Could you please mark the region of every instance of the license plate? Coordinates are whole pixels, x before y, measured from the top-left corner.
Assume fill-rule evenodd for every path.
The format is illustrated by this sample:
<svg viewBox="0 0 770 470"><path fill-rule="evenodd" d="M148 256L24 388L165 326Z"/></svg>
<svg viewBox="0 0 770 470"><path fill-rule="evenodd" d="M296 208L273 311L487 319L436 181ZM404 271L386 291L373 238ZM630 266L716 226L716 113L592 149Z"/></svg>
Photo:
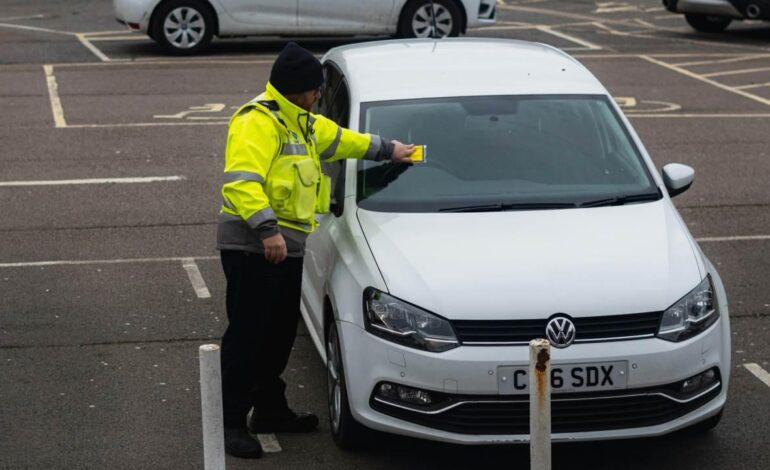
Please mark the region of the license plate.
<svg viewBox="0 0 770 470"><path fill-rule="evenodd" d="M627 388L627 361L581 364L557 364L551 366L551 393L566 392L581 392L623 389ZM529 392L529 376L528 366L498 366L498 389L500 394L523 394Z"/></svg>

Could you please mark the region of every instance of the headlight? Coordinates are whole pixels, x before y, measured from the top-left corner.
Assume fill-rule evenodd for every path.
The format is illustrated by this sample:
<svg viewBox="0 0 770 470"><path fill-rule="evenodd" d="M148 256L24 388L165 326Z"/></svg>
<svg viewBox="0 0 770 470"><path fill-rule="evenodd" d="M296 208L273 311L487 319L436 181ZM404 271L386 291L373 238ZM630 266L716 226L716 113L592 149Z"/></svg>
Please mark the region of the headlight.
<svg viewBox="0 0 770 470"><path fill-rule="evenodd" d="M707 276L697 287L665 311L662 316L658 331L658 337L671 341L681 341L689 338L704 330L714 323L719 318L719 311L715 300L714 291L710 276Z"/></svg>
<svg viewBox="0 0 770 470"><path fill-rule="evenodd" d="M434 352L442 352L457 347L459 343L450 323L445 319L370 287L364 291L364 317L366 330L375 335L390 341L416 348Z"/></svg>

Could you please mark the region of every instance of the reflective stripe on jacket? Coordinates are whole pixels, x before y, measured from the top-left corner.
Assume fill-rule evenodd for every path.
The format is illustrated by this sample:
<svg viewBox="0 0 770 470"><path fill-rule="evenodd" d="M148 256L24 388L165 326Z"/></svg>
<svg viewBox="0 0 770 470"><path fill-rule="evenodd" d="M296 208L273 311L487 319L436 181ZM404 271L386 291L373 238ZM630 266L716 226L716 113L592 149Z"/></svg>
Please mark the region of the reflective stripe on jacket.
<svg viewBox="0 0 770 470"><path fill-rule="evenodd" d="M262 252L261 240L278 232L276 225L306 234L311 233L317 225L315 214L329 212L330 180L321 170L320 160L329 162L345 158L388 159L393 146L378 136L358 133L341 127L327 118L307 112L290 102L268 82L265 92L237 110L230 122L225 157L224 179L221 192L223 201L220 213L217 245L218 249L239 249Z"/></svg>

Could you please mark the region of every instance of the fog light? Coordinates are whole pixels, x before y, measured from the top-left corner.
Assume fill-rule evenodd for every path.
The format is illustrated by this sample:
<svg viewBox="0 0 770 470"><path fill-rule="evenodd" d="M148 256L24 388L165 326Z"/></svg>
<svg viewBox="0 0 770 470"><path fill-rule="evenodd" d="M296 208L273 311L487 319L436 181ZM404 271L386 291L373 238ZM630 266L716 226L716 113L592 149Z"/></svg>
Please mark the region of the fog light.
<svg viewBox="0 0 770 470"><path fill-rule="evenodd" d="M386 383L382 383L379 387L379 395L389 398L394 399L398 399L398 394L395 388L392 384Z"/></svg>
<svg viewBox="0 0 770 470"><path fill-rule="evenodd" d="M432 401L430 396L428 392L407 387L399 386L398 388L398 392L400 400L406 402L418 405L429 405Z"/></svg>
<svg viewBox="0 0 770 470"><path fill-rule="evenodd" d="M381 397L394 401L398 401L414 405L425 406L432 404L434 400L429 392L411 387L384 382L378 385L376 389L376 394Z"/></svg>
<svg viewBox="0 0 770 470"><path fill-rule="evenodd" d="M714 368L712 368L696 376L684 380L680 388L680 393L685 394L690 394L709 386L715 382L717 376Z"/></svg>

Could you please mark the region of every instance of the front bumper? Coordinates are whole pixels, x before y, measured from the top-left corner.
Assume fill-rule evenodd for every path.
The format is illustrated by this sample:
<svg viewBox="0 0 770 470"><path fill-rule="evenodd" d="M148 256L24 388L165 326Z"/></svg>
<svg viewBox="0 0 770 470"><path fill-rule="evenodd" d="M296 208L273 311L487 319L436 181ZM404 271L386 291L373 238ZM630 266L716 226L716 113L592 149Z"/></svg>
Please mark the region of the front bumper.
<svg viewBox="0 0 770 470"><path fill-rule="evenodd" d="M520 427L496 421L497 428L485 425L475 430L461 426L452 426L478 416L518 415L528 410L527 397L498 394L497 367L503 365L527 366L529 350L526 346L500 347L460 347L438 355L400 346L371 335L357 325L339 322L351 411L355 419L368 427L382 431L422 438L457 443L478 444L527 442L530 436ZM621 416L622 424L599 430L567 426L561 433L555 417L553 441L596 440L657 436L683 428L717 414L725 404L729 382L729 323L724 316L705 333L681 343L673 343L655 338L620 342L577 344L565 349L552 349L552 364L629 361L627 388L606 402L614 407L640 406L659 411L664 420L646 420L643 411L625 419ZM460 405L444 412L444 416L415 417L415 413L374 401L372 395L373 388L382 381L391 382L485 403ZM704 391L702 395L682 405L654 393L655 388L681 380L715 366L722 376L718 386ZM555 415L560 407L572 407L568 400L576 398L590 398L589 394L554 394L552 410Z"/></svg>

